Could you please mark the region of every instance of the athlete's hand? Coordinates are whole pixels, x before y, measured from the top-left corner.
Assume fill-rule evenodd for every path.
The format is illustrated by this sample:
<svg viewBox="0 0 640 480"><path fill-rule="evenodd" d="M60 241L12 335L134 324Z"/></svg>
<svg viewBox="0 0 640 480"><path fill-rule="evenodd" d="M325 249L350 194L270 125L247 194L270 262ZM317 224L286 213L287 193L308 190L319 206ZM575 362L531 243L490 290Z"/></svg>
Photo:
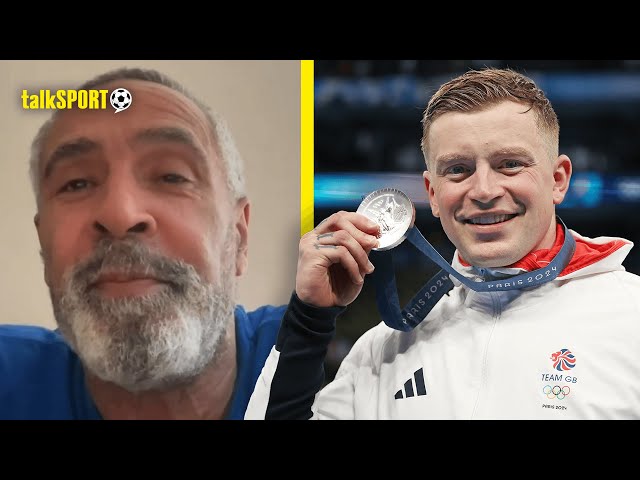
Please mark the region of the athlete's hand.
<svg viewBox="0 0 640 480"><path fill-rule="evenodd" d="M362 289L365 275L373 272L374 268L368 257L370 251L378 245L379 226L363 215L352 212L339 211L323 221L313 230L302 236L299 245L299 255L296 278L296 295L304 302L319 307L346 306L355 300Z"/></svg>

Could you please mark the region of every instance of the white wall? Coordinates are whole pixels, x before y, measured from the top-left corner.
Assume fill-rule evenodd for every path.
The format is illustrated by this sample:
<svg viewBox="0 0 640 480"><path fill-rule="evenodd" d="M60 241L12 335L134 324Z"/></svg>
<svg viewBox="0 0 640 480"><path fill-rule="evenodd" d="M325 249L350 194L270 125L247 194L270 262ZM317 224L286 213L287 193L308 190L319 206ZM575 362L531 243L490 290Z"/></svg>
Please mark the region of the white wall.
<svg viewBox="0 0 640 480"><path fill-rule="evenodd" d="M23 110L20 96L22 89L30 90L72 88L100 73L121 66L135 66L155 68L179 81L196 96L227 119L245 161L248 190L252 205L250 223L249 270L239 284L239 302L250 310L264 304L287 303L294 286L300 226L300 61L241 61L237 60L217 61L206 60L198 61L103 61L85 60L63 61L0 61L0 173L0 323L36 324L55 327L48 291L45 285L36 232L33 223L35 204L28 176L28 156L32 138L49 113L45 111Z"/></svg>

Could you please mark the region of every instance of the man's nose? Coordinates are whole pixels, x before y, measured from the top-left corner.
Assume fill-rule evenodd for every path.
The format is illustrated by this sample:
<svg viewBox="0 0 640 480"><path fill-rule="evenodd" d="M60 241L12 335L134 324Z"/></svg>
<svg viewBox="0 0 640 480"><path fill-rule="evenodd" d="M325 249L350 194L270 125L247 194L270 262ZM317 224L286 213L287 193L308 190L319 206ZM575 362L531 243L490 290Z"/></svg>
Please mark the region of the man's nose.
<svg viewBox="0 0 640 480"><path fill-rule="evenodd" d="M109 234L116 238L122 238L131 233L143 233L149 235L155 233L157 226L154 216L150 213L144 198L144 192L137 186L133 180L113 179L103 185L104 190L101 203L95 215L94 228L102 234Z"/></svg>
<svg viewBox="0 0 640 480"><path fill-rule="evenodd" d="M470 199L478 203L487 204L503 196L505 192L502 182L501 174L489 166L485 165L479 165L471 177L471 187L468 194Z"/></svg>

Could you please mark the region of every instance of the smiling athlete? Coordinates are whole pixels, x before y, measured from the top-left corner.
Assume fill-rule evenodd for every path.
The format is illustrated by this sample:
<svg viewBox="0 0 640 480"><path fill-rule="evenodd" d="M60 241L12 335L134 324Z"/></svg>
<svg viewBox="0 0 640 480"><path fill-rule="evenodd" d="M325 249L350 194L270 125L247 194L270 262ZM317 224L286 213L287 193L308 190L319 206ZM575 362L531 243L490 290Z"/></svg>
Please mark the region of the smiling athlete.
<svg viewBox="0 0 640 480"><path fill-rule="evenodd" d="M360 294L365 276L373 272L368 256L377 243L378 225L360 214L342 211L329 217L301 239L295 292L275 345L255 389L245 418L392 419L640 419L640 277L625 271L622 263L634 244L624 239L611 237L588 238L564 227L556 215L556 206L562 202L570 184L572 169L570 158L559 153L559 123L550 101L530 79L512 70L485 69L466 73L442 85L429 102L423 117L422 147L427 167L424 177L431 208L456 250L450 267L467 282L451 275L452 289L419 318L415 328L402 332L382 322L364 334L345 358L334 380L322 389L324 355L335 330L336 317ZM555 277L542 274L551 266L559 271ZM501 291L479 287L497 285L510 287ZM533 286L526 284L529 277L539 282ZM571 249L562 249L566 241L573 244Z"/></svg>

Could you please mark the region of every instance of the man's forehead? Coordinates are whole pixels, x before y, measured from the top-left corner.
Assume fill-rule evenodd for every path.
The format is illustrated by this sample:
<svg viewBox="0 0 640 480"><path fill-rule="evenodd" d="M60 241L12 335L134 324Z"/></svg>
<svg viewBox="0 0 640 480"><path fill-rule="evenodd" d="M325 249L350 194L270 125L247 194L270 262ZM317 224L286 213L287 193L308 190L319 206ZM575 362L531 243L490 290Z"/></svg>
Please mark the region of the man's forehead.
<svg viewBox="0 0 640 480"><path fill-rule="evenodd" d="M128 109L115 113L113 109L103 110L77 110L61 111L54 117L45 141L45 150L55 148L56 144L63 143L75 138L88 138L99 143L102 137L117 133L126 141L139 136L141 132L155 130L173 130L175 137L191 138L206 148L215 143L212 128L207 117L195 103L183 94L163 85L141 80L116 80L94 87L98 88L125 88L131 92L132 102Z"/></svg>
<svg viewBox="0 0 640 480"><path fill-rule="evenodd" d="M533 109L524 103L508 100L505 100L493 103L490 103L468 111L461 111L457 110L445 112L437 116L433 121L431 127L444 125L461 124L476 121L504 121L513 121L513 119L519 119L523 121L535 121L536 117Z"/></svg>
<svg viewBox="0 0 640 480"><path fill-rule="evenodd" d="M458 111L446 112L434 120L430 127L428 134L428 140L430 149L443 145L452 146L464 143L471 143L475 146L480 142L501 139L499 138L509 139L529 137L538 137L537 119L534 112L525 105L510 101L504 101L497 104L493 104L485 108L468 112Z"/></svg>
<svg viewBox="0 0 640 480"><path fill-rule="evenodd" d="M489 158L511 155L523 157L534 157L547 147L546 137L540 133L535 114L524 105L514 102L504 102L484 110L472 112L447 112L433 122L429 131L428 150L430 169L434 169L436 165L463 159L474 159L479 155Z"/></svg>
<svg viewBox="0 0 640 480"><path fill-rule="evenodd" d="M162 85L144 81L129 80L125 82L109 82L97 88L109 88L117 86L129 90L133 99L131 107L121 112L78 110L62 111L56 116L44 140L39 170L45 177L58 165L67 159L92 154L92 152L117 152L118 145L126 145L133 148L149 145L178 145L188 148L192 153L194 158L206 169L222 169L223 167L211 125L202 111L195 103L180 93Z"/></svg>

